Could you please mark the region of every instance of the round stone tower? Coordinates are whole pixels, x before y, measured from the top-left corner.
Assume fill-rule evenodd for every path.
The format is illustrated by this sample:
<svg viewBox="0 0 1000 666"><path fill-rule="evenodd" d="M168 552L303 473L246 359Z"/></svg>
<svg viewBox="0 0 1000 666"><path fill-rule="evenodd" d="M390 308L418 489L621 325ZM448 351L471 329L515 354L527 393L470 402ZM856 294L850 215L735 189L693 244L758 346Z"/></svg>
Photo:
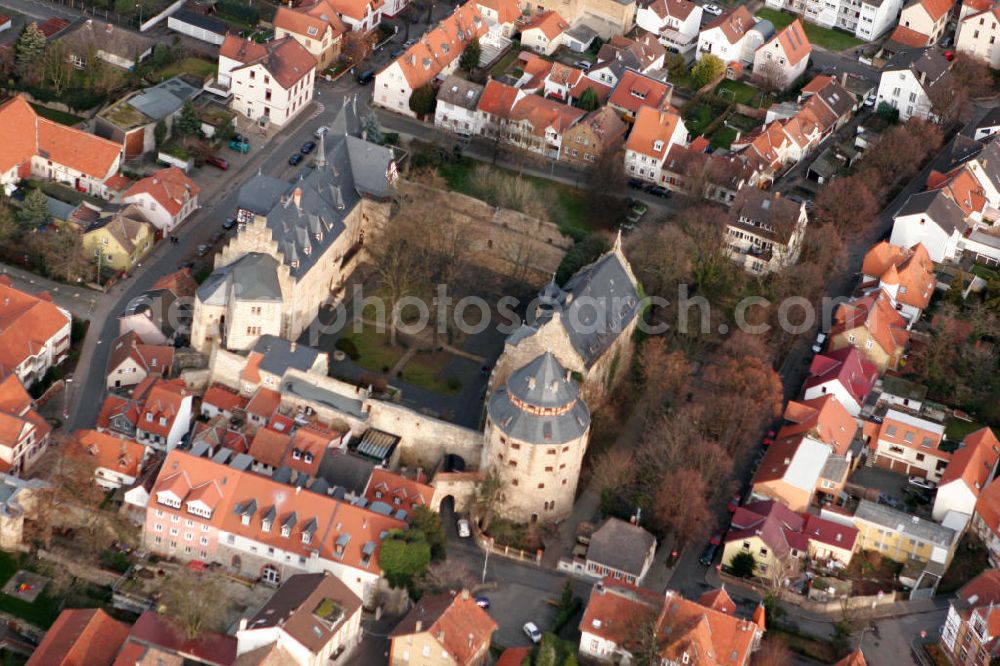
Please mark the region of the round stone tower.
<svg viewBox="0 0 1000 666"><path fill-rule="evenodd" d="M589 440L590 414L580 397L577 384L552 353L546 351L524 366L512 372L505 384L494 392L488 401L483 454L481 469L496 469L505 483L501 515L517 522L552 521L564 518L572 510L583 457Z"/></svg>

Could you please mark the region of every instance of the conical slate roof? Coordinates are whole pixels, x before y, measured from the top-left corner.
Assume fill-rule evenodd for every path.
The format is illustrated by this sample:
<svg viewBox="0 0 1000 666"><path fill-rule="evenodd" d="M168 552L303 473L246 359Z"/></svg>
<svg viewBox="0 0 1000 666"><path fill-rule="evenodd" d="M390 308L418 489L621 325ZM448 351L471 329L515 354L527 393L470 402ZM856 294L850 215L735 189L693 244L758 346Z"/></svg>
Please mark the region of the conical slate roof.
<svg viewBox="0 0 1000 666"><path fill-rule="evenodd" d="M513 373L508 379L507 383L492 395L488 404L488 414L493 423L509 437L524 442L542 445L557 445L579 438L586 432L590 424L590 415L583 401L579 399L579 388L553 354L546 352Z"/></svg>

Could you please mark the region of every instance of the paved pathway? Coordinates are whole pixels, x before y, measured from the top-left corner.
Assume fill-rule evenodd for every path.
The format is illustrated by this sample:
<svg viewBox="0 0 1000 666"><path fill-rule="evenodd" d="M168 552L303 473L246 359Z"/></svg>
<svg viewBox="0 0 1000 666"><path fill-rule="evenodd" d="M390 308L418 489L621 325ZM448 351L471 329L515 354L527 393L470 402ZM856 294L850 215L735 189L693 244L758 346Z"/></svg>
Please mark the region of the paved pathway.
<svg viewBox="0 0 1000 666"><path fill-rule="evenodd" d="M99 301L104 297L104 293L85 287L79 287L57 282L40 276L15 266L0 263L0 274L11 278L14 287L28 293L36 294L46 290L51 296L55 304L69 311L77 318L88 319Z"/></svg>

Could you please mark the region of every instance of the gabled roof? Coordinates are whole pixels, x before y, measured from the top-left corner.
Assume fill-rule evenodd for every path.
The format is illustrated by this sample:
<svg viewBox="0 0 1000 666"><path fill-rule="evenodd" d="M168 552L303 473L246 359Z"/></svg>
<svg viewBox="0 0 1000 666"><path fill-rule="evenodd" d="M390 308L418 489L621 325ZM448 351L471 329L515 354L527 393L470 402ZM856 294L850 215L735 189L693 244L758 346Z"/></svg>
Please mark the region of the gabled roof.
<svg viewBox="0 0 1000 666"><path fill-rule="evenodd" d="M80 453L91 456L96 466L127 476L134 478L138 477L145 452L145 447L135 441L116 437L93 430L77 430L73 436L80 448Z"/></svg>
<svg viewBox="0 0 1000 666"><path fill-rule="evenodd" d="M662 19L672 17L682 21L686 20L698 5L688 0L655 0L646 7Z"/></svg>
<svg viewBox="0 0 1000 666"><path fill-rule="evenodd" d="M144 216L140 207L135 205L128 205L123 209L112 214L101 217L83 231L85 236L101 230L110 235L123 251L131 255L138 249L144 239L148 242L154 233L151 226Z"/></svg>
<svg viewBox="0 0 1000 666"><path fill-rule="evenodd" d="M974 495L979 496L981 492L989 483L1000 459L1000 444L990 428L983 428L966 436L961 447L953 456L946 468L939 483L940 487L957 481L965 485Z"/></svg>
<svg viewBox="0 0 1000 666"><path fill-rule="evenodd" d="M531 20L523 26L522 33L536 29L541 31L550 42L555 39L570 28L569 24L555 11L550 10L537 14L531 18Z"/></svg>
<svg viewBox="0 0 1000 666"><path fill-rule="evenodd" d="M722 32L729 44L733 45L740 41L754 26L756 22L747 7L742 4L735 8L724 13L703 27L701 31L702 34L718 27Z"/></svg>
<svg viewBox="0 0 1000 666"><path fill-rule="evenodd" d="M988 483L984 490L980 492L976 505L975 511L981 518L986 527L991 530L994 534L1000 535L1000 483Z"/></svg>
<svg viewBox="0 0 1000 666"><path fill-rule="evenodd" d="M121 366L127 359L131 359L137 366L148 372L155 372L169 375L173 364L174 356L174 347L164 345L149 345L144 343L135 331L129 331L112 342L112 349L108 362L108 373Z"/></svg>
<svg viewBox="0 0 1000 666"><path fill-rule="evenodd" d="M954 0L918 0L918 4L920 4L933 22L936 22L948 13L949 13L954 5Z"/></svg>
<svg viewBox="0 0 1000 666"><path fill-rule="evenodd" d="M149 649L162 651L209 666L229 666L236 660L237 642L235 637L210 631L202 631L196 639L188 638L184 631L171 619L154 611L145 611L132 627L122 654L129 649L132 656L127 660L120 659L122 666L138 663L139 659Z"/></svg>
<svg viewBox="0 0 1000 666"><path fill-rule="evenodd" d="M706 592L699 597L698 602L701 605L723 613L731 614L735 612L736 606L732 599L723 586Z"/></svg>
<svg viewBox="0 0 1000 666"><path fill-rule="evenodd" d="M64 43L69 47L71 55L81 55L85 58L91 50L100 50L123 59L132 60L152 49L156 42L147 36L95 19L88 20L76 23L71 31L59 37L59 41Z"/></svg>
<svg viewBox="0 0 1000 666"><path fill-rule="evenodd" d="M573 129L588 128L600 142L599 149L605 149L619 141L627 130L627 126L612 108L604 106L591 112L580 122Z"/></svg>
<svg viewBox="0 0 1000 666"><path fill-rule="evenodd" d="M6 172L37 155L96 178L105 178L120 155L122 147L115 143L39 116L23 97L19 95L0 105L0 172Z"/></svg>
<svg viewBox="0 0 1000 666"><path fill-rule="evenodd" d="M401 509L411 515L415 507L429 505L434 493L434 488L427 483L427 479L422 473L412 478L378 467L373 470L364 494L365 498L370 505L376 502L381 502L389 505L393 511Z"/></svg>
<svg viewBox="0 0 1000 666"><path fill-rule="evenodd" d="M222 411L231 411L235 409L244 409L248 403L248 399L240 395L236 392L220 384L212 384L206 391L202 398L202 405L211 405Z"/></svg>
<svg viewBox="0 0 1000 666"><path fill-rule="evenodd" d="M665 56L666 50L659 42L655 35L641 31L635 40L619 35L612 36L610 40L601 47L597 59L597 65L610 61L618 61L628 68L640 71L646 71Z"/></svg>
<svg viewBox="0 0 1000 666"><path fill-rule="evenodd" d="M114 619L101 609L67 609L62 611L28 661L26 666L110 666L129 633L129 626Z"/></svg>
<svg viewBox="0 0 1000 666"><path fill-rule="evenodd" d="M793 437L788 437L771 445L764 456L752 480L752 486L780 481L795 489L811 494L815 491L824 468L832 453L831 446L804 435L800 435Z"/></svg>
<svg viewBox="0 0 1000 666"><path fill-rule="evenodd" d="M390 639L426 632L459 664L468 663L484 646L489 644L497 625L487 612L480 607L467 589L460 592L423 596L390 634ZM417 627L418 622L422 625L418 632Z"/></svg>
<svg viewBox="0 0 1000 666"><path fill-rule="evenodd" d="M784 418L788 423L781 428L777 436L778 440L805 435L809 435L832 447L835 455L845 455L858 429L858 425L852 416L832 393L804 401L789 401L784 412Z"/></svg>
<svg viewBox="0 0 1000 666"><path fill-rule="evenodd" d="M141 194L147 194L173 216L177 215L188 201L199 194L200 189L182 170L175 166L170 166L136 182L122 196L123 201Z"/></svg>
<svg viewBox="0 0 1000 666"><path fill-rule="evenodd" d="M668 589L663 607L657 620L657 633L661 647L659 655L671 663L681 663L685 654L689 655L690 663L713 665L749 663L750 654L757 645L763 631L757 623L741 619L727 613L709 608L683 598L680 594Z"/></svg>
<svg viewBox="0 0 1000 666"><path fill-rule="evenodd" d="M450 15L435 26L429 27L422 38L412 45L393 63L399 66L411 89L414 90L431 81L461 55L466 45L475 38L483 36L489 30L486 22L475 3L466 3L461 5Z"/></svg>
<svg viewBox="0 0 1000 666"><path fill-rule="evenodd" d="M640 526L610 516L592 535L587 551L586 560L637 576L641 574L650 549L655 547L656 541L655 537Z"/></svg>
<svg viewBox="0 0 1000 666"><path fill-rule="evenodd" d="M147 388L141 383L133 393L133 397L140 395L144 396L137 423L137 427L144 431L167 437L180 413L183 402L191 400L191 395L183 381L179 379L171 380L166 380L151 374L147 379L149 383ZM165 419L165 423L160 422L161 418Z"/></svg>
<svg viewBox="0 0 1000 666"><path fill-rule="evenodd" d="M328 572L298 575L290 576L246 624L246 631L274 628L278 628L306 648L314 655L318 654L334 637L344 624L361 608L362 602L342 581Z"/></svg>
<svg viewBox="0 0 1000 666"><path fill-rule="evenodd" d="M325 37L327 30L332 30L331 34L334 39L346 32L347 28L339 16L337 11L328 0L318 0L310 4L306 4L293 8L282 5L278 9L274 19L275 27L300 35L308 39L321 40Z"/></svg>
<svg viewBox="0 0 1000 666"><path fill-rule="evenodd" d="M913 306L922 310L927 307L936 287L936 281L933 264L925 247L920 243L908 249L894 246L884 241L873 247L866 255L862 270L863 275L875 277L882 284L898 286L896 297L897 302Z"/></svg>
<svg viewBox="0 0 1000 666"><path fill-rule="evenodd" d="M683 126L683 121L679 115L672 110L662 110L649 106L642 106L638 110L632 130L626 143L626 148L662 161L671 145L671 140L678 126Z"/></svg>
<svg viewBox="0 0 1000 666"><path fill-rule="evenodd" d="M804 59L809 57L812 48L800 20L796 19L777 34L772 41L777 41L784 53L786 58L791 65L796 65Z"/></svg>
<svg viewBox="0 0 1000 666"><path fill-rule="evenodd" d="M835 380L840 382L859 405L863 405L879 376L879 370L864 357L858 349L851 345L838 350L816 354L811 361L809 375L804 384L804 390Z"/></svg>
<svg viewBox="0 0 1000 666"><path fill-rule="evenodd" d="M872 338L890 358L905 348L909 340L909 334L906 328L906 321L895 309L889 297L882 288L869 294L840 305L835 313L833 325L830 330L830 336L834 337L843 332L863 327L869 332Z"/></svg>
<svg viewBox="0 0 1000 666"><path fill-rule="evenodd" d="M639 587L608 577L591 588L589 598L578 630L597 636L627 650L635 643L637 638L635 628L656 618L663 603L663 596L647 589Z"/></svg>
<svg viewBox="0 0 1000 666"><path fill-rule="evenodd" d="M284 90L288 90L316 68L316 60L308 51L291 36L269 41L264 44L248 44L249 41L230 33L220 48L220 54L240 62L240 66L233 68L233 72L257 65L262 66Z"/></svg>
<svg viewBox="0 0 1000 666"><path fill-rule="evenodd" d="M497 20L501 25L515 22L522 14L519 4L516 0L477 0L476 2L479 6L492 10L497 13Z"/></svg>
<svg viewBox="0 0 1000 666"><path fill-rule="evenodd" d="M793 535L802 533L805 523L804 517L793 511L780 502L770 500L759 502L754 502L738 508L733 515L730 528L725 537L725 542L741 541L750 537L759 537L780 559L788 556L793 545L788 541Z"/></svg>
<svg viewBox="0 0 1000 666"><path fill-rule="evenodd" d="M837 662L834 666L869 666L860 647L850 654Z"/></svg>
<svg viewBox="0 0 1000 666"><path fill-rule="evenodd" d="M633 114L637 114L642 107L652 107L656 109L665 109L669 107L673 89L671 84L652 78L630 69L625 71L611 95L609 99L609 104L619 107Z"/></svg>
<svg viewBox="0 0 1000 666"><path fill-rule="evenodd" d="M956 231L963 232L966 227L965 216L961 208L942 190L931 190L911 195L905 203L896 214L895 218L911 215L925 215L949 236Z"/></svg>
<svg viewBox="0 0 1000 666"><path fill-rule="evenodd" d="M932 37L909 27L902 25L898 25L892 33L888 40L904 47L917 48L924 48L930 45Z"/></svg>
<svg viewBox="0 0 1000 666"><path fill-rule="evenodd" d="M34 404L31 398L16 375L10 374L0 382L0 446L14 447L28 433L34 429L35 441L39 441L46 437L52 430L51 426L34 408Z"/></svg>
<svg viewBox="0 0 1000 666"><path fill-rule="evenodd" d="M777 192L766 192L758 188L743 188L738 194L732 205L728 221L729 225L769 239L782 244L789 243L799 224L799 220L803 213L804 204L797 203Z"/></svg>
<svg viewBox="0 0 1000 666"><path fill-rule="evenodd" d="M449 75L442 83L438 91L437 100L438 104L445 103L474 111L485 87L454 75Z"/></svg>
<svg viewBox="0 0 1000 666"><path fill-rule="evenodd" d="M290 435L265 428L258 430L252 441L248 452L250 456L260 463L276 468L280 466L288 448L290 440Z"/></svg>
<svg viewBox="0 0 1000 666"><path fill-rule="evenodd" d="M49 341L56 342L53 338L70 323L70 315L55 305L47 292L36 295L32 295L15 288L9 277L0 275L0 377L12 372L29 357L38 355Z"/></svg>

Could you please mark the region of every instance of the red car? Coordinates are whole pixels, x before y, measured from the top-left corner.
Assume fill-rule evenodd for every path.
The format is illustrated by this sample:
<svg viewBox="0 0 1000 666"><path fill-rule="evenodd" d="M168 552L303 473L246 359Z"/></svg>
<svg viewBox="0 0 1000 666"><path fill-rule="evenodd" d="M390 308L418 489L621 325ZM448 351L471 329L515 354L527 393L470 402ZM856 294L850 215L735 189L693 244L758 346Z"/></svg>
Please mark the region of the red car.
<svg viewBox="0 0 1000 666"><path fill-rule="evenodd" d="M722 532L717 532L711 537L710 542L711 544L716 546L721 545L722 540L724 536Z"/></svg>
<svg viewBox="0 0 1000 666"><path fill-rule="evenodd" d="M736 511L739 506L742 499L742 496L738 494L734 494L731 499L727 506L728 512L733 513Z"/></svg>
<svg viewBox="0 0 1000 666"><path fill-rule="evenodd" d="M955 55L954 51L948 50L950 51L945 51L943 55L947 61L951 61L954 59Z"/></svg>
<svg viewBox="0 0 1000 666"><path fill-rule="evenodd" d="M205 159L205 163L216 167L224 171L229 169L229 163L226 159L216 156L211 156Z"/></svg>

